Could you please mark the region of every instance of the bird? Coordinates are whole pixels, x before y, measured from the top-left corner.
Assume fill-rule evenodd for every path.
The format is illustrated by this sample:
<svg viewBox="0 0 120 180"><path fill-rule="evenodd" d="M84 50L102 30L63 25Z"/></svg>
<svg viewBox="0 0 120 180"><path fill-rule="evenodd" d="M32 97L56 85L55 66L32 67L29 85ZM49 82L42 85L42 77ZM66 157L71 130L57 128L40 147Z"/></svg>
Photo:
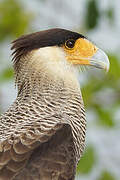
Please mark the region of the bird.
<svg viewBox="0 0 120 180"><path fill-rule="evenodd" d="M86 120L84 104L80 88L79 75L80 77L80 66L88 67L90 66L108 71L109 67L109 60L106 54L85 36L76 32L59 28L55 28L24 35L13 41L11 49L13 51L12 55L13 65L15 73L15 82L18 91L16 99L6 112L0 116L0 180L74 180L76 172L77 165L85 149L86 125Z"/></svg>

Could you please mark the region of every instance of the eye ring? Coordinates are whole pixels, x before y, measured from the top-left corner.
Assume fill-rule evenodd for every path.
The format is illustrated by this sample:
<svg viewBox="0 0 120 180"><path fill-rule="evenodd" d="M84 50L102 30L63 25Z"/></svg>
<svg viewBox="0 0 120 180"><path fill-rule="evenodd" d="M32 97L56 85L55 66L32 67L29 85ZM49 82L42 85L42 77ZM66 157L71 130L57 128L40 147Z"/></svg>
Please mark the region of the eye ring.
<svg viewBox="0 0 120 180"><path fill-rule="evenodd" d="M65 47L68 49L72 49L74 47L75 41L74 39L68 39L65 43Z"/></svg>

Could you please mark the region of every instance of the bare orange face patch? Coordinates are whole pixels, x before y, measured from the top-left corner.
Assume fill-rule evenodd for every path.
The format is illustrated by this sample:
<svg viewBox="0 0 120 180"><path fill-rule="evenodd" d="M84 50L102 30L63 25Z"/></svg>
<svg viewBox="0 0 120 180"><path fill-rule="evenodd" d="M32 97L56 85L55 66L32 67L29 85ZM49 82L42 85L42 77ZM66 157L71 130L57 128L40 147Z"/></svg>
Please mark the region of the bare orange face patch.
<svg viewBox="0 0 120 180"><path fill-rule="evenodd" d="M66 51L67 57L66 55L67 60L73 64L89 65L89 59L97 52L98 48L92 43L86 39L80 38L78 39L77 39L73 47L71 48L67 48L65 44L64 49L65 53Z"/></svg>

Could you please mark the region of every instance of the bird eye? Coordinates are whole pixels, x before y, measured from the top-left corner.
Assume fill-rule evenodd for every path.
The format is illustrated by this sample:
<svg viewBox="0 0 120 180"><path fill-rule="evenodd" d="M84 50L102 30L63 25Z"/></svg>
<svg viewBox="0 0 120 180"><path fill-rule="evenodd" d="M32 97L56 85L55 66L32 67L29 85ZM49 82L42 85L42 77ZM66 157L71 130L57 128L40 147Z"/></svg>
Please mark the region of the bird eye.
<svg viewBox="0 0 120 180"><path fill-rule="evenodd" d="M75 41L76 40L70 39L65 42L65 47L69 49L72 49L74 47Z"/></svg>

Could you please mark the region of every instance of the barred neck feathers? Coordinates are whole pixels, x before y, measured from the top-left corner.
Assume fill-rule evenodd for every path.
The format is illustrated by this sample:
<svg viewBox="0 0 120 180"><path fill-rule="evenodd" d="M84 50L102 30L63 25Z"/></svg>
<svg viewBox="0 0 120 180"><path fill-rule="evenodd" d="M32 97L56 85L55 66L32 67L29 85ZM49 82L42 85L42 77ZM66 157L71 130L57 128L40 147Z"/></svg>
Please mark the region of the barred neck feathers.
<svg viewBox="0 0 120 180"><path fill-rule="evenodd" d="M57 87L63 85L67 87L65 88L76 89L77 91L81 90L79 89L78 74L77 69L73 67L73 65L68 64L65 59L65 55L61 47L53 46L52 47L48 47L40 48L36 50L33 50L24 56L23 55L17 64L17 69L14 65L16 76L16 83L18 87L18 91L19 93L25 89L25 90L29 91L36 88L36 87L42 89L45 85L48 89L50 85Z"/></svg>

